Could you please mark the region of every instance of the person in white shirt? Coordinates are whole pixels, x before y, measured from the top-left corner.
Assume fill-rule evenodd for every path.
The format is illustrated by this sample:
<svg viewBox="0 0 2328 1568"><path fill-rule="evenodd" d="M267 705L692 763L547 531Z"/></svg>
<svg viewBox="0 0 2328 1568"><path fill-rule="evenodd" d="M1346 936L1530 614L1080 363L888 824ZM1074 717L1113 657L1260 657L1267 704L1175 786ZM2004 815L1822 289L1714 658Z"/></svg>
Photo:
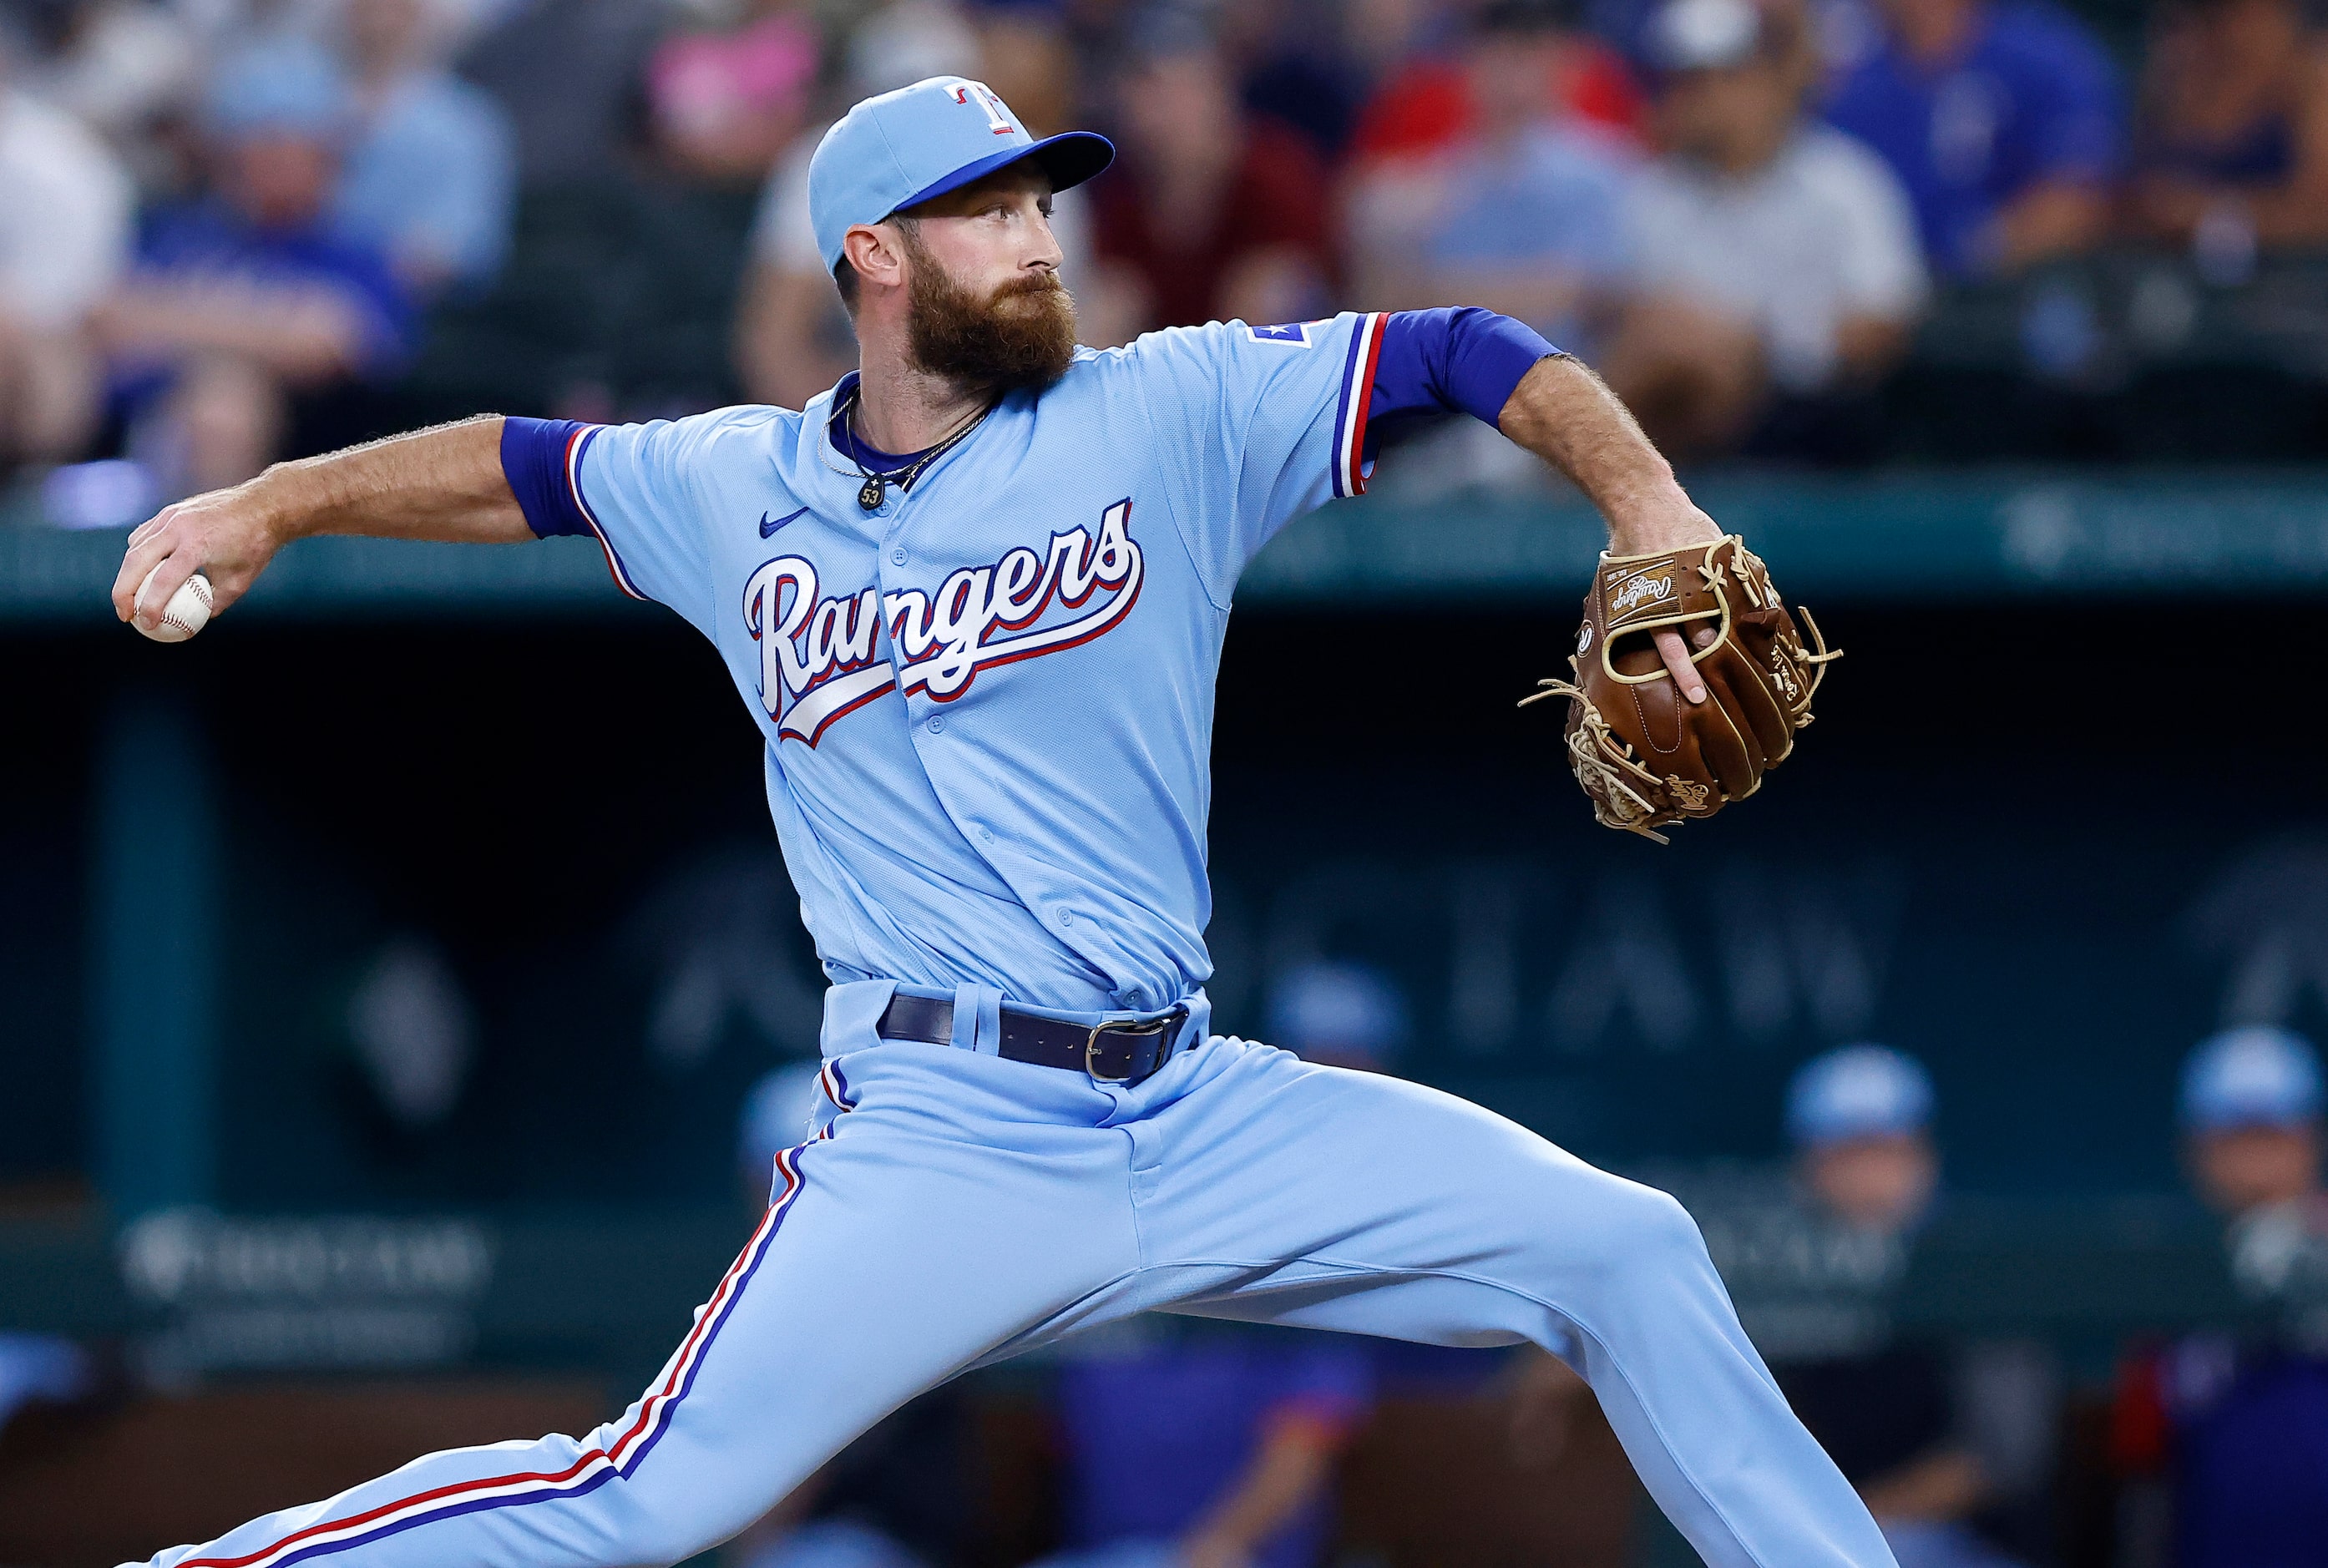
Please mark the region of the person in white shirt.
<svg viewBox="0 0 2328 1568"><path fill-rule="evenodd" d="M1660 445L1702 455L1732 449L1752 435L1773 404L1813 404L1865 388L1901 355L1929 290L1907 195L1878 155L1844 133L1805 117L1804 103L1818 70L1802 12L1784 0L1670 0L1651 23L1650 46L1660 69L1655 123L1662 154L1642 171L1629 196L1627 223L1633 296L1602 368Z"/></svg>
<svg viewBox="0 0 2328 1568"><path fill-rule="evenodd" d="M5 44L0 44L0 473L19 461L59 461L77 455L92 433L99 406L99 368L86 328L89 310L109 289L125 263L130 241L134 193L127 174L102 141L79 121L10 84Z"/></svg>

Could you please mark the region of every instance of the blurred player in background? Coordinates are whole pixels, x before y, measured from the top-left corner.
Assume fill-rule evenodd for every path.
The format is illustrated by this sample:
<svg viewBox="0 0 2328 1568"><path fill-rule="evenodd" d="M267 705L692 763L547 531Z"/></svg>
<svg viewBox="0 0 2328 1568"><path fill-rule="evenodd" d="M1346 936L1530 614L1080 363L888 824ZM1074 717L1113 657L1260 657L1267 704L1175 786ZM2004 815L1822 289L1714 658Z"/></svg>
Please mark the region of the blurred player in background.
<svg viewBox="0 0 2328 1568"><path fill-rule="evenodd" d="M294 40L245 50L213 79L202 112L208 189L154 213L146 225L134 268L95 313L98 333L111 360L117 410L130 427L130 445L170 495L233 484L258 474L285 446L296 406L400 363L418 333L412 299L383 251L341 237L329 218L348 121L344 83L318 51Z"/></svg>
<svg viewBox="0 0 2328 1568"><path fill-rule="evenodd" d="M1936 1202L1940 1173L1931 1079L1919 1061L1893 1048L1862 1043L1828 1052L1804 1065L1789 1084L1784 1121L1794 1155L1792 1188L1760 1200L1743 1181L1733 1193L1713 1188L1695 1207L1746 1325L1799 1414L1864 1498L1903 1568L1993 1568L2006 1562L1973 1524L2001 1501L2034 1489L2051 1446L2051 1391L2042 1369L2010 1347L1957 1347L1903 1331L1898 1321L1915 1240Z"/></svg>
<svg viewBox="0 0 2328 1568"><path fill-rule="evenodd" d="M2231 1271L2257 1320L2248 1334L2201 1333L2133 1357L2122 1370L2113 1423L2114 1459L2142 1496L2145 1480L2167 1481L2167 1518L2135 1510L2124 1522L2132 1532L2161 1537L2143 1545L2188 1568L2311 1568L2328 1563L2328 1191L2323 1191L2323 1072L2311 1043L2282 1028L2254 1027L2229 1030L2197 1046L2185 1066L2180 1105L2186 1166L2200 1194L2228 1219Z"/></svg>
<svg viewBox="0 0 2328 1568"><path fill-rule="evenodd" d="M1269 1038L1310 1061L1358 1070L1379 1071L1388 1067L1408 1037L1407 1008L1396 986L1372 967L1350 961L1323 960L1300 964L1281 976L1271 989L1268 1006Z"/></svg>

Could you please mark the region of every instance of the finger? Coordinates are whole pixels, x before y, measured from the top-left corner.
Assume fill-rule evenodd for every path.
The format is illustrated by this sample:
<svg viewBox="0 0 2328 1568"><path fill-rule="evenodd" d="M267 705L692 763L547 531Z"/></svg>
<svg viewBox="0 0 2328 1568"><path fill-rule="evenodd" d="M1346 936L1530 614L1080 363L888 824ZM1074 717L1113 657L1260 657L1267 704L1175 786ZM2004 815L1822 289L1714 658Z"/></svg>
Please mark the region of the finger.
<svg viewBox="0 0 2328 1568"><path fill-rule="evenodd" d="M165 557L155 567L142 594L134 587L131 593L139 602L134 606L134 624L149 631L160 625L172 598L179 587L199 569L200 564L192 550L181 550Z"/></svg>
<svg viewBox="0 0 2328 1568"><path fill-rule="evenodd" d="M1707 696L1706 688L1678 631L1669 626L1654 631L1654 640L1665 666L1685 698L1694 704L1704 702Z"/></svg>
<svg viewBox="0 0 2328 1568"><path fill-rule="evenodd" d="M179 502L172 502L163 508L153 516L136 527L128 536L127 544L133 546L144 542L166 527L178 513Z"/></svg>
<svg viewBox="0 0 2328 1568"><path fill-rule="evenodd" d="M165 527L166 513L146 524L131 535L111 595L117 618L126 622L133 618L136 593L147 572L170 553L172 542Z"/></svg>
<svg viewBox="0 0 2328 1568"><path fill-rule="evenodd" d="M1699 625L1693 634L1693 641L1697 648L1701 650L1711 646L1718 639L1720 633L1718 627L1711 624Z"/></svg>

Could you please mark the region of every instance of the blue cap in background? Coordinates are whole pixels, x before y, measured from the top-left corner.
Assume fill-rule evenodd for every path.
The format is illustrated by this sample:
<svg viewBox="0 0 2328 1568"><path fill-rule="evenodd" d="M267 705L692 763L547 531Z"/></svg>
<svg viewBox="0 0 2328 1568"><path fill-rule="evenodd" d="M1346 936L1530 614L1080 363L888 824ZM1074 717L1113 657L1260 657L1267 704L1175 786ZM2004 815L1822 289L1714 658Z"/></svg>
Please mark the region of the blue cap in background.
<svg viewBox="0 0 2328 1568"><path fill-rule="evenodd" d="M349 128L353 87L326 51L306 39L279 36L253 43L232 53L216 68L203 99L203 123L211 135L232 138L282 132L334 142Z"/></svg>
<svg viewBox="0 0 2328 1568"><path fill-rule="evenodd" d="M1788 1131L1798 1144L1814 1146L1866 1137L1892 1136L1921 1131L1929 1124L1935 1099L1927 1069L1910 1056L1890 1047L1863 1044L1837 1048L1813 1059L1798 1071L1788 1089L1786 1116Z"/></svg>
<svg viewBox="0 0 2328 1568"><path fill-rule="evenodd" d="M1403 1042L1407 1025L1405 1006L1395 986L1372 969L1351 962L1314 962L1294 968L1282 976L1270 992L1268 1042L1306 1056L1327 1055L1344 1061L1380 1062Z"/></svg>
<svg viewBox="0 0 2328 1568"><path fill-rule="evenodd" d="M2309 1042L2291 1031L2269 1025L2233 1028L2211 1037L2194 1048L2184 1067L2180 1112L2186 1128L2202 1131L2252 1126L2298 1126L2320 1116L2323 1102L2323 1075L2318 1056Z"/></svg>
<svg viewBox="0 0 2328 1568"><path fill-rule="evenodd" d="M812 158L809 183L811 218L819 250L828 270L840 264L847 231L966 185L1019 159L1033 159L1050 176L1055 191L1078 184L1104 170L1115 156L1112 143L1092 132L1070 132L1037 141L991 90L967 77L934 77L859 103L826 133Z"/></svg>

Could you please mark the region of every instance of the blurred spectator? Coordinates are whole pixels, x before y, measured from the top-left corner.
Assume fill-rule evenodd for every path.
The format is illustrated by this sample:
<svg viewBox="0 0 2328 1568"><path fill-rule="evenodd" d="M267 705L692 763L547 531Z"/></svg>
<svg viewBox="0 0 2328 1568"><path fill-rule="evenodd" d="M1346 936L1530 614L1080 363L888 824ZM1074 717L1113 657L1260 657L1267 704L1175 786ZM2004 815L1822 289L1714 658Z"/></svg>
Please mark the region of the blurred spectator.
<svg viewBox="0 0 2328 1568"><path fill-rule="evenodd" d="M820 66L821 47L813 24L787 0L746 0L733 25L716 29L688 29L670 36L656 48L646 70L648 104L658 144L677 167L696 178L720 184L759 183L802 127Z"/></svg>
<svg viewBox="0 0 2328 1568"><path fill-rule="evenodd" d="M36 99L13 81L15 65L4 37L0 37L0 473L22 460L54 461L76 455L91 435L99 405L99 361L87 328L91 309L112 285L127 257L133 195L127 175L104 145L72 117Z"/></svg>
<svg viewBox="0 0 2328 1568"><path fill-rule="evenodd" d="M1902 1568L1970 1568L2005 1562L1972 1528L1970 1519L1996 1495L1998 1476L1972 1437L1978 1413L1962 1407L1963 1369L1947 1347L1901 1337L1892 1326L1892 1300L1905 1272L1909 1248L1934 1200L1940 1166L1930 1130L1934 1097L1929 1075L1914 1059L1884 1047L1860 1045L1832 1051L1805 1065L1789 1086L1785 1116L1807 1233L1798 1245L1765 1235L1725 1268L1746 1324L1798 1412L1868 1503ZM1788 1275L1781 1280L1760 1276L1756 1267ZM1733 1241L1716 1254L1740 1253Z"/></svg>
<svg viewBox="0 0 2328 1568"><path fill-rule="evenodd" d="M1351 155L1362 164L1381 160L1408 160L1448 152L1478 135L1481 114L1477 68L1458 31L1443 40L1431 35L1439 8L1410 0L1373 0L1352 9L1353 32L1409 38L1417 48L1414 58L1401 61L1363 108L1350 143ZM1644 115L1641 99L1624 60L1605 43L1576 30L1577 7L1566 0L1491 0L1486 23L1491 33L1529 34L1527 91L1542 107L1629 138L1639 131ZM1388 12L1381 26L1366 12ZM1525 15L1525 29L1514 24Z"/></svg>
<svg viewBox="0 0 2328 1568"><path fill-rule="evenodd" d="M339 22L355 108L333 212L342 235L360 246L386 254L407 286L424 298L451 285L483 286L499 268L510 243L516 171L514 136L505 114L484 91L449 74L441 58L448 23L435 0L347 0Z"/></svg>
<svg viewBox="0 0 2328 1568"><path fill-rule="evenodd" d="M1046 1561L1046 1568L1306 1568L1319 1563L1330 1539L1330 1490L1337 1459L1366 1415L1372 1384L1365 1352L1342 1336L1292 1336L1286 1331L1183 1329L1170 1338L1141 1342L1136 1327L1075 1347L1061 1371L1059 1398L1067 1465L1066 1552Z"/></svg>
<svg viewBox="0 0 2328 1568"><path fill-rule="evenodd" d="M509 11L465 52L460 73L486 90L506 111L515 130L521 183L529 187L602 182L624 165L635 143L635 109L642 67L664 23L661 9L632 0L515 0Z"/></svg>
<svg viewBox="0 0 2328 1568"><path fill-rule="evenodd" d="M1929 286L1907 199L1889 168L1863 145L1825 125L1804 123L1803 99L1816 68L1800 10L1760 7L1751 0L1670 0L1653 22L1647 41L1659 70L1655 124L1662 155L1642 171L1629 199L1629 250L1638 293L1601 363L1603 373L1663 447L1682 456L1735 448L1760 422L1788 427L1777 439L1794 446L1819 439L1823 415L1885 371L1901 356ZM1769 412L1774 392L1784 411Z"/></svg>
<svg viewBox="0 0 2328 1568"><path fill-rule="evenodd" d="M2117 81L2108 57L2079 22L2041 0L1877 0L1887 27L1880 45L1838 80L1826 112L1833 123L1872 145L1892 165L1910 192L1928 255L1938 270L1955 277L2005 272L2093 246L2107 228L2110 183L2119 173L2121 131Z"/></svg>
<svg viewBox="0 0 2328 1568"><path fill-rule="evenodd" d="M1380 1071L1406 1038L1406 1008L1396 988L1373 969L1358 963L1320 961L1301 964L1283 975L1271 991L1266 1041L1312 1061L1366 1071Z"/></svg>
<svg viewBox="0 0 2328 1568"><path fill-rule="evenodd" d="M1330 272L1324 171L1303 137L1243 113L1223 53L1194 23L1176 14L1158 12L1136 28L1126 69L1112 95L1122 156L1116 168L1092 187L1097 252L1111 269L1110 285L1133 291L1138 324L1157 327L1234 318L1258 323L1302 319L1325 314Z"/></svg>
<svg viewBox="0 0 2328 1568"><path fill-rule="evenodd" d="M2328 42L2309 25L2297 0L2166 0L2150 52L2140 99L2128 210L2136 230L2236 261L2249 259L2256 248L2328 242Z"/></svg>
<svg viewBox="0 0 2328 1568"><path fill-rule="evenodd" d="M213 84L204 115L211 191L197 199L160 211L147 221L134 269L95 313L99 339L109 352L134 448L172 495L239 484L271 462L285 444L294 396L312 397L394 367L410 349L412 305L382 254L336 237L326 218L345 121L344 85L316 51L286 40L254 47L227 63Z"/></svg>
<svg viewBox="0 0 2328 1568"><path fill-rule="evenodd" d="M1571 44L1555 11L1536 0L1497 0L1479 16L1466 56L1471 117L1462 135L1425 153L1378 162L1359 174L1350 195L1350 219L1360 301L1370 308L1397 309L1457 303L1490 307L1531 324L1563 347L1577 348L1586 315L1610 297L1624 263L1622 202L1633 160L1620 144L1563 110L1543 86Z"/></svg>
<svg viewBox="0 0 2328 1568"><path fill-rule="evenodd" d="M2201 1196L2229 1218L2233 1274L2259 1311L2258 1328L2245 1335L2198 1334L2132 1358L2122 1370L2112 1429L2114 1459L2131 1478L2171 1477L2173 1559L2183 1568L2295 1568L2328 1563L2328 1192L2322 1184L2323 1080L2319 1058L2308 1042L2281 1028L2247 1028L2215 1036L2194 1049L2182 1080L2181 1112L2187 1166ZM2163 1558L2164 1541L2140 1544Z"/></svg>
<svg viewBox="0 0 2328 1568"><path fill-rule="evenodd" d="M2321 1185L2323 1087L2319 1059L2308 1042L2283 1029L2248 1027L2216 1036L2195 1049L2183 1075L2181 1111L2186 1135L2185 1155L2194 1181L2210 1204L2234 1219L2318 1197Z"/></svg>
<svg viewBox="0 0 2328 1568"><path fill-rule="evenodd" d="M42 99L102 135L146 183L161 184L170 173L167 156L152 140L160 120L184 108L198 89L202 54L199 34L183 11L146 0L49 0L31 8L42 59L33 81Z"/></svg>
<svg viewBox="0 0 2328 1568"><path fill-rule="evenodd" d="M1223 46L1241 83L1242 100L1248 112L1300 133L1322 160L1338 162L1348 142L1368 85L1363 67L1347 45L1351 33L1365 23L1356 13L1388 9L1384 5L1345 5L1337 0L1244 0L1219 13Z"/></svg>

